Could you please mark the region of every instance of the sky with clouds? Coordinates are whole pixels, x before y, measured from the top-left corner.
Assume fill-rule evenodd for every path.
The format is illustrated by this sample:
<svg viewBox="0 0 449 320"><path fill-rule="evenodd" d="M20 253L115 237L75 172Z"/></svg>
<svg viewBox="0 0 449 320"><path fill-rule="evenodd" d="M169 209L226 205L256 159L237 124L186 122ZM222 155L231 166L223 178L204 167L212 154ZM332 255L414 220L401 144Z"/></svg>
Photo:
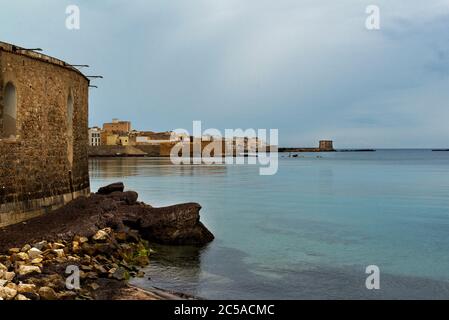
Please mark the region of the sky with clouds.
<svg viewBox="0 0 449 320"><path fill-rule="evenodd" d="M11 1L1 0L0 40L26 47L42 47L45 53L75 64L90 64L91 68L82 70L89 75L103 75L105 79L92 81L100 88L90 90L90 125L100 125L114 117L133 121L133 128L162 131L180 128L192 130L192 120L202 120L204 128L279 128L280 146L314 146L320 138L333 139L339 148L356 147L449 147L449 0L369 0L145 0L69 1L61 0ZM81 17L81 30L69 30L65 27L66 5L79 5ZM365 29L366 7L372 4L380 6L381 30Z"/></svg>

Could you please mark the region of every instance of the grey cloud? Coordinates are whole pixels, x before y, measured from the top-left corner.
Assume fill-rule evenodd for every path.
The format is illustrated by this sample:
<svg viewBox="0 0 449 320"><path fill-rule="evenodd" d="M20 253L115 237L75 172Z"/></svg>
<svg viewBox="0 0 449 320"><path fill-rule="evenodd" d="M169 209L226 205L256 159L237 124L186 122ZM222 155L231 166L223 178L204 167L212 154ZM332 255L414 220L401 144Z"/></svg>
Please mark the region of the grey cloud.
<svg viewBox="0 0 449 320"><path fill-rule="evenodd" d="M122 1L70 1L43 0L36 2L7 2L0 13L3 40L27 46L43 46L48 53L72 62L91 64L93 69L85 72L103 74L106 79L98 81L99 89L91 91L91 124L100 124L112 117L130 118L136 128L158 130L191 127L192 120L203 120L204 126L222 129L238 127L279 128L282 145L314 145L319 138L335 138L340 147L374 146L409 146L410 131L417 136L421 146L445 146L448 132L443 121L434 118L436 114L446 114L448 75L449 2L437 0L427 1L376 1L381 9L381 31L368 31L364 28L366 7L371 1L224 0ZM65 6L74 3L81 7L81 31L69 31L64 28Z"/></svg>

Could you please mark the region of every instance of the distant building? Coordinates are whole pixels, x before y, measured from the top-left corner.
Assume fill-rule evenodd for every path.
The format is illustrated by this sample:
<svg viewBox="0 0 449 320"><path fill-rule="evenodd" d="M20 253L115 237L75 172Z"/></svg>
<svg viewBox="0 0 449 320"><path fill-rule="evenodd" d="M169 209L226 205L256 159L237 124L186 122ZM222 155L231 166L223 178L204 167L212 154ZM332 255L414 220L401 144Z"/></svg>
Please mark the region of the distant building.
<svg viewBox="0 0 449 320"><path fill-rule="evenodd" d="M129 121L121 121L117 119L113 119L111 123L104 123L103 126L103 130L107 132L114 132L112 133L118 132L127 133L131 131L131 122Z"/></svg>
<svg viewBox="0 0 449 320"><path fill-rule="evenodd" d="M118 145L119 134L110 134L106 132L104 132L104 136L103 141L105 141L105 143L104 144L109 146L113 145L112 146Z"/></svg>
<svg viewBox="0 0 449 320"><path fill-rule="evenodd" d="M129 137L127 136L119 136L117 139L117 144L122 146L126 146L130 145L129 141Z"/></svg>
<svg viewBox="0 0 449 320"><path fill-rule="evenodd" d="M334 150L333 147L333 141L331 140L321 140L319 143L319 149L322 150Z"/></svg>
<svg viewBox="0 0 449 320"><path fill-rule="evenodd" d="M106 131L102 131L100 135L100 139L101 141L100 145L111 146L127 146L131 145L129 136L127 135L122 135L114 133L110 133Z"/></svg>
<svg viewBox="0 0 449 320"><path fill-rule="evenodd" d="M234 137L232 142L237 149L240 150L245 150L251 152L255 152L257 151L259 147L265 147L265 143L261 140L260 140L256 137Z"/></svg>
<svg viewBox="0 0 449 320"><path fill-rule="evenodd" d="M158 132L160 133L152 132L140 132L136 135L135 140L136 144L157 144L171 142L176 141L180 141L181 137L174 135L174 139L172 139L172 132Z"/></svg>
<svg viewBox="0 0 449 320"><path fill-rule="evenodd" d="M101 129L97 127L91 127L93 128L89 128L89 145L92 146L97 146L101 145Z"/></svg>

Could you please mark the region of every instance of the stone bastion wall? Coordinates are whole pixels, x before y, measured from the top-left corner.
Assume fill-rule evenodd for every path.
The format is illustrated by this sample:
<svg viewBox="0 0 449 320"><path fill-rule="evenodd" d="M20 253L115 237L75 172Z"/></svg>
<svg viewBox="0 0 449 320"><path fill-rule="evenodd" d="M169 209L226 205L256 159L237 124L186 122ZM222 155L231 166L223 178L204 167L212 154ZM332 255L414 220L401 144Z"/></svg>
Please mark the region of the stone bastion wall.
<svg viewBox="0 0 449 320"><path fill-rule="evenodd" d="M53 210L81 195L90 194L89 185L88 162L87 148L88 144L88 98L89 80L76 69L57 59L8 44L0 42L0 227L26 220Z"/></svg>

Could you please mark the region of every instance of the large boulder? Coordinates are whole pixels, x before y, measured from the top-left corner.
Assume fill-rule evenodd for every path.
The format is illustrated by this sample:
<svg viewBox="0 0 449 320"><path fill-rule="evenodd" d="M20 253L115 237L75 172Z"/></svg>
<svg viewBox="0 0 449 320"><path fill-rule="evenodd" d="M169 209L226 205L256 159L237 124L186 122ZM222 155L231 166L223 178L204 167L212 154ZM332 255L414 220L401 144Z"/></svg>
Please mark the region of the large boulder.
<svg viewBox="0 0 449 320"><path fill-rule="evenodd" d="M133 191L129 191L125 192L114 192L110 194L110 197L117 201L122 201L129 205L132 205L136 203L138 198L138 193Z"/></svg>
<svg viewBox="0 0 449 320"><path fill-rule="evenodd" d="M124 222L137 229L144 239L162 244L179 245L202 245L211 242L214 238L213 234L200 222L200 213L201 206L196 203L187 203L185 204L175 205L167 207L155 208L143 205L138 207L133 207L134 210L128 212L124 218Z"/></svg>
<svg viewBox="0 0 449 320"><path fill-rule="evenodd" d="M124 185L122 182L118 182L99 188L97 194L106 195L108 195L114 192L123 192L124 190Z"/></svg>

